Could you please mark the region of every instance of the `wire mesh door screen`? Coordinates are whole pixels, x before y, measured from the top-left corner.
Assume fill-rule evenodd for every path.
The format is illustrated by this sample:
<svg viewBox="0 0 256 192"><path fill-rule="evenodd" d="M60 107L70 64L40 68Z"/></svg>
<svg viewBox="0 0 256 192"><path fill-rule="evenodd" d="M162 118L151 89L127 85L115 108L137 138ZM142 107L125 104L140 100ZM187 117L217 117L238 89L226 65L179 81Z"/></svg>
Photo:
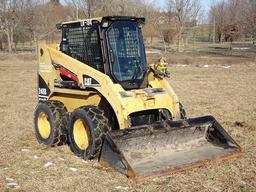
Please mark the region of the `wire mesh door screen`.
<svg viewBox="0 0 256 192"><path fill-rule="evenodd" d="M74 58L100 71L103 71L102 56L101 48L100 44L100 40L97 26L82 26L84 27L69 28L66 35L68 43L69 49L69 55Z"/></svg>

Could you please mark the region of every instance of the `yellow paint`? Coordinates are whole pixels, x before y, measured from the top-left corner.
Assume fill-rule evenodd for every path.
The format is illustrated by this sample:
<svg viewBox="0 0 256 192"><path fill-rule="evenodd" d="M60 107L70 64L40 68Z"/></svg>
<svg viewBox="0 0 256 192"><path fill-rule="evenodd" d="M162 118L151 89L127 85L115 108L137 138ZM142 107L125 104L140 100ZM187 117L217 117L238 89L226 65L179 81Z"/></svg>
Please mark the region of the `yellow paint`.
<svg viewBox="0 0 256 192"><path fill-rule="evenodd" d="M99 103L101 99L101 97L97 92L87 91L82 91L74 90L69 89L66 94L65 91L67 89L63 89L62 92L58 91L53 93L50 97L49 99L52 100L54 100L62 102L66 107L69 112L71 112L78 108L82 106L91 105L98 106ZM71 92L73 91L73 95Z"/></svg>
<svg viewBox="0 0 256 192"><path fill-rule="evenodd" d="M109 102L116 114L119 126L122 129L127 128L129 114L140 111L154 109L168 109L174 118L178 117L179 111L179 100L172 88L167 81L167 80L154 77L152 71L148 75L148 80L151 88L163 88L165 92L151 96L146 93L143 89L125 91L119 84L114 83L109 76L63 53L56 49L57 45L52 45L48 46L44 44L39 45L39 51L41 47L44 51L44 55L39 57L39 63L43 63L46 65L52 65L52 63L60 64L70 71L77 75L78 79L78 84L81 90L54 88L54 79L60 79L59 73L54 69L49 73L39 71L39 73L49 84L51 94L48 100L58 100L64 103L70 113L71 112L80 106L89 105L93 105L97 106L102 98L103 97ZM83 75L88 75L94 78L101 85L97 87L90 87L90 91L86 90L86 87L83 83ZM124 92L130 97L122 97L119 92Z"/></svg>
<svg viewBox="0 0 256 192"><path fill-rule="evenodd" d="M86 124L82 119L77 119L74 124L73 126L73 130L74 140L76 144L81 150L85 150L89 145L90 135L89 129Z"/></svg>
<svg viewBox="0 0 256 192"><path fill-rule="evenodd" d="M45 112L41 112L38 117L38 122L37 120L38 128L39 132L42 138L47 139L50 135L51 130L51 126L49 121L48 116Z"/></svg>

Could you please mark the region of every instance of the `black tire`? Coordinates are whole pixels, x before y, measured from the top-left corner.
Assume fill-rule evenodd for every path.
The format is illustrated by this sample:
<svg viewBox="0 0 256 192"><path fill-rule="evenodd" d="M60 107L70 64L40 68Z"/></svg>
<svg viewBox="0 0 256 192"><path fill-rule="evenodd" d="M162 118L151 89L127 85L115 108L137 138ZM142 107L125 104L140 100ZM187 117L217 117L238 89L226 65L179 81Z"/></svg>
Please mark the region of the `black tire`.
<svg viewBox="0 0 256 192"><path fill-rule="evenodd" d="M103 111L98 108L94 106L85 106L77 109L73 111L70 117L69 126L68 132L71 151L76 155L85 159L93 159L98 157L102 144L102 137L106 132L110 130L110 127L108 123L108 119L105 116ZM87 140L84 142L83 140L81 143L77 143L76 138L78 138L77 133L79 133L79 130L76 134L76 123L80 123L80 125L82 121L83 126L77 129L85 129L86 135Z"/></svg>
<svg viewBox="0 0 256 192"><path fill-rule="evenodd" d="M180 103L179 102L180 114L180 119L187 119L186 111L185 110L182 104Z"/></svg>
<svg viewBox="0 0 256 192"><path fill-rule="evenodd" d="M62 145L67 143L67 128L68 116L67 111L65 107L61 102L55 101L49 101L45 102L40 102L37 106L34 115L34 122L35 134L38 141L40 143L50 146L57 146ZM41 121L46 122L47 126L49 129L46 128L45 124L40 123L43 122ZM46 132L41 130L48 130L47 133Z"/></svg>

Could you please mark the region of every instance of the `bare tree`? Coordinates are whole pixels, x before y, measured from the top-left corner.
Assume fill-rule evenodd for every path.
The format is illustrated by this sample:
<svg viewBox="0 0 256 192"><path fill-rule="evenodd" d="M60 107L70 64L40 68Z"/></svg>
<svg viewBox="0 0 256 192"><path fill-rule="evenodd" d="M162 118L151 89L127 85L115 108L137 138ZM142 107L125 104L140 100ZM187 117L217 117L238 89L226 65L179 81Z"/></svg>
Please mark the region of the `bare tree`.
<svg viewBox="0 0 256 192"><path fill-rule="evenodd" d="M223 37L224 31L224 29L228 22L227 19L227 11L228 11L226 2L224 1L226 0L221 0L223 1L219 1L211 7L210 12L210 14L212 18L215 30L214 29L215 34L212 34L215 36L216 34L218 42L221 42Z"/></svg>
<svg viewBox="0 0 256 192"><path fill-rule="evenodd" d="M7 36L8 46L8 50L11 54L12 50L14 36L14 32L18 25L22 17L20 17L22 8L24 5L25 1L11 0L1 0L0 3L0 32L1 32Z"/></svg>
<svg viewBox="0 0 256 192"><path fill-rule="evenodd" d="M81 15L85 17L90 18L94 17L103 9L107 9L104 7L108 4L110 4L111 6L112 0L105 0L107 1L99 0L66 0L66 3L73 7L73 10L77 13L75 14L77 18Z"/></svg>
<svg viewBox="0 0 256 192"><path fill-rule="evenodd" d="M250 34L253 38L253 44L255 44L256 40L256 0L244 0L243 3L242 10L241 8L241 13L242 25L245 33Z"/></svg>
<svg viewBox="0 0 256 192"><path fill-rule="evenodd" d="M186 22L193 20L196 20L197 17L201 7L200 6L200 1L198 0L168 0L168 12L172 14L174 16L176 25L176 28L178 36L178 52L182 51L181 50L181 44L182 34L184 31L184 29Z"/></svg>
<svg viewBox="0 0 256 192"><path fill-rule="evenodd" d="M230 43L230 51L232 48L232 42L238 39L240 35L240 30L238 25L236 24L227 24L224 28L224 38L226 42L229 41Z"/></svg>
<svg viewBox="0 0 256 192"><path fill-rule="evenodd" d="M56 26L56 24L69 19L72 16L70 8L66 6L61 5L58 1L51 1L46 3L42 0L43 1L37 1L27 8L27 10L23 20L26 31L31 35L31 39L35 42L40 39L52 39L52 42L53 41L56 30L55 24Z"/></svg>
<svg viewBox="0 0 256 192"><path fill-rule="evenodd" d="M152 7L149 3L144 2L144 0L65 0L66 4L70 5L69 6L73 7L73 11L77 13L72 15L78 15L81 17L89 18L101 16L112 15L123 15L141 16L145 13L147 12L147 14Z"/></svg>

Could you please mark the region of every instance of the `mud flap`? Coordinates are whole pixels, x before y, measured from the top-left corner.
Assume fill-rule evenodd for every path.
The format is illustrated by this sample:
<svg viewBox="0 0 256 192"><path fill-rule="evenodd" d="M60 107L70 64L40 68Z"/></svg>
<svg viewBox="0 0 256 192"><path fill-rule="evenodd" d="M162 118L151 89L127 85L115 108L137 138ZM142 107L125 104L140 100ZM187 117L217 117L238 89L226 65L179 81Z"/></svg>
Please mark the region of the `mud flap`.
<svg viewBox="0 0 256 192"><path fill-rule="evenodd" d="M210 161L215 160L224 160L232 157L237 156L241 153L241 148L231 137L219 123L211 116L204 116L202 117L192 118L184 120L174 121L169 120L161 123L157 123L152 125L148 125L109 132L104 139L101 154L99 160L103 166L109 166L128 176L137 179L148 178L146 177L161 175L170 172L175 172L187 169L188 168L201 166Z"/></svg>

